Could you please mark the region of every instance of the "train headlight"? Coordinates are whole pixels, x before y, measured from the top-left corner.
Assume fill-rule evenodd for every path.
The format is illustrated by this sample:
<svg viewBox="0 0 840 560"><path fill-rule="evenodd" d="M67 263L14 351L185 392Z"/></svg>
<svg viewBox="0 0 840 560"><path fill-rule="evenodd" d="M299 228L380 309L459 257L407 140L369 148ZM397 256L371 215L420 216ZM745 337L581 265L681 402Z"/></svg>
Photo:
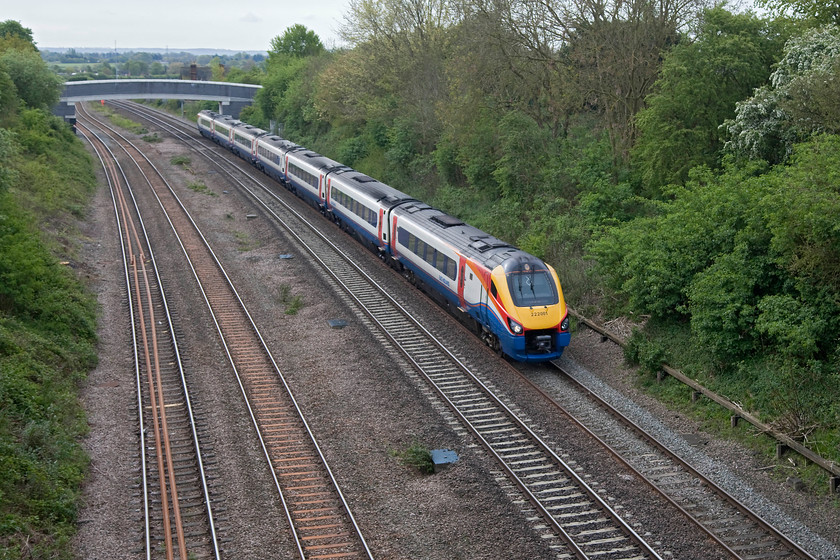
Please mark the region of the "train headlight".
<svg viewBox="0 0 840 560"><path fill-rule="evenodd" d="M568 331L569 329L569 316L567 315L562 321L560 325L560 330L563 331Z"/></svg>
<svg viewBox="0 0 840 560"><path fill-rule="evenodd" d="M508 317L507 319L509 326L510 330L515 334L522 334L524 330L522 325L512 319L512 318Z"/></svg>

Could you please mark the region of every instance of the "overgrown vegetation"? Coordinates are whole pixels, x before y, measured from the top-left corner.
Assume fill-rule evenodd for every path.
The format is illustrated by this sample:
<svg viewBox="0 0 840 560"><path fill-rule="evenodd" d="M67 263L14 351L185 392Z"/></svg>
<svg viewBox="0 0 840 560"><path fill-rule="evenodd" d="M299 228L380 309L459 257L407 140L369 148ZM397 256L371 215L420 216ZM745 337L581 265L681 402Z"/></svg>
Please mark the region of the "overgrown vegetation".
<svg viewBox="0 0 840 560"><path fill-rule="evenodd" d="M74 533L79 494L88 459L78 442L88 427L78 397L78 384L96 363L96 301L77 280L72 264L77 261L75 224L83 215L96 183L90 158L66 125L45 110L59 98L60 82L47 70L31 40L31 32L17 22L0 22L0 173L0 555L4 558L72 558L69 542Z"/></svg>
<svg viewBox="0 0 840 560"><path fill-rule="evenodd" d="M252 238L251 236L244 232L238 231L234 231L233 235L237 243L237 250L241 252L247 252L258 247L260 243Z"/></svg>
<svg viewBox="0 0 840 560"><path fill-rule="evenodd" d="M142 124L134 121L117 113L111 108L105 105L100 105L92 104L89 106L106 117L116 126L127 130L138 135L146 135L150 131Z"/></svg>
<svg viewBox="0 0 840 560"><path fill-rule="evenodd" d="M191 166L192 161L190 157L185 155L178 155L170 158L170 163L173 165L177 165L181 166L186 170L192 174L195 174Z"/></svg>
<svg viewBox="0 0 840 560"><path fill-rule="evenodd" d="M430 474L434 472L434 465L430 450L423 444L416 441L404 449L392 449L389 453L394 457L398 458L401 463L406 466L416 470L422 474Z"/></svg>
<svg viewBox="0 0 840 560"><path fill-rule="evenodd" d="M281 284L278 289L278 300L285 308L284 313L287 315L296 315L299 310L303 307L304 303L303 297L300 294L292 295L290 286L286 284Z"/></svg>
<svg viewBox="0 0 840 560"><path fill-rule="evenodd" d="M195 192L205 194L209 196L218 196L214 191L210 190L208 186L202 181L197 181L195 182L190 182L186 187Z"/></svg>

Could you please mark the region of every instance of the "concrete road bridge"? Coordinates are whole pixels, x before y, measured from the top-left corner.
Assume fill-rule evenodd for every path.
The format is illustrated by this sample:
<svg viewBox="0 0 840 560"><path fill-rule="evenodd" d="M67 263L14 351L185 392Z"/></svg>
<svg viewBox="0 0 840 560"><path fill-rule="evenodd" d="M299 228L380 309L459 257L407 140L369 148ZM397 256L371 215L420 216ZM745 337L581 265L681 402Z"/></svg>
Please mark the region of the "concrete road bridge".
<svg viewBox="0 0 840 560"><path fill-rule="evenodd" d="M75 103L85 101L97 101L111 99L160 99L205 100L217 101L219 105L218 112L238 117L242 108L252 103L256 93L262 86L247 84L205 81L154 79L120 79L116 80L102 80L66 82L59 104L54 108L53 113L75 124Z"/></svg>

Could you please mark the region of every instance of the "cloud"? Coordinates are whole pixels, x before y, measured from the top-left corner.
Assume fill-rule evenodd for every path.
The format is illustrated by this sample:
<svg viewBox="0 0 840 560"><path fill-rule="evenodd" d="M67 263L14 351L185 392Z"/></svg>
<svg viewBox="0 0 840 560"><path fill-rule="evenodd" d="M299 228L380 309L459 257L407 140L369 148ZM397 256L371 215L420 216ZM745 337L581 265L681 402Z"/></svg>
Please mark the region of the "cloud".
<svg viewBox="0 0 840 560"><path fill-rule="evenodd" d="M239 21L245 23L259 23L263 20L259 17L251 12L249 12L239 18Z"/></svg>

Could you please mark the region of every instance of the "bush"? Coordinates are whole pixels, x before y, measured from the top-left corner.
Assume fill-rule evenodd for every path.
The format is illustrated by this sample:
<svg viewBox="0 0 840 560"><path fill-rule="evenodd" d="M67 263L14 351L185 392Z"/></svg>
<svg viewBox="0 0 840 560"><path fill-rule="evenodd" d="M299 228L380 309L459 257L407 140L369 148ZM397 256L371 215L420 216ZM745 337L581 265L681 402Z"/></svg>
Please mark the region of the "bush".
<svg viewBox="0 0 840 560"><path fill-rule="evenodd" d="M425 446L415 441L408 447L402 450L392 450L391 455L399 458L402 464L415 469L422 474L430 474L434 472L434 464L429 449Z"/></svg>

